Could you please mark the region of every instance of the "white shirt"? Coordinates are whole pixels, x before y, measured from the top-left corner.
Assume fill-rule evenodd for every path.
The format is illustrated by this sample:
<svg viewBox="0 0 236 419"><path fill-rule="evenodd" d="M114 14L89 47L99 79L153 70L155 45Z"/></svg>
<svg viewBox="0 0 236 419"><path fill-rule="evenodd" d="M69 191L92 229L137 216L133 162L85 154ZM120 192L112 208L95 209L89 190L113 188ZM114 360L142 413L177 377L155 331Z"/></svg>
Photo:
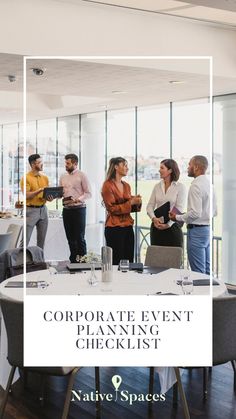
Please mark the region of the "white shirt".
<svg viewBox="0 0 236 419"><path fill-rule="evenodd" d="M170 210L175 206L180 212L184 212L186 201L186 190L185 186L181 183L173 181L165 193L165 186L163 178L159 183L155 185L148 203L147 208L147 213L151 219L155 216L154 211L157 208L169 201L170 203ZM171 225L174 223L170 220L167 224Z"/></svg>
<svg viewBox="0 0 236 419"><path fill-rule="evenodd" d="M206 175L200 175L195 178L191 184L189 191L188 196L187 212L182 215L176 215L176 220L185 222L188 224L206 225L210 225L210 184L209 180Z"/></svg>

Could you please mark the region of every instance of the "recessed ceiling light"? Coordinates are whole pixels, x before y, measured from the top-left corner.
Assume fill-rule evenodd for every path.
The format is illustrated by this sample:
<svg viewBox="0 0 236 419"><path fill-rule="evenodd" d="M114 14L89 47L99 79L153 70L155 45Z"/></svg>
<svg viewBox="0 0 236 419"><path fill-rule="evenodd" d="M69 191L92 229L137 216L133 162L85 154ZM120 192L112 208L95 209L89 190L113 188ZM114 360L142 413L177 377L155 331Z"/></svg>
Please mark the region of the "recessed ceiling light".
<svg viewBox="0 0 236 419"><path fill-rule="evenodd" d="M170 80L169 83L172 84L181 84L186 83L184 81L176 80Z"/></svg>
<svg viewBox="0 0 236 419"><path fill-rule="evenodd" d="M112 90L112 94L116 94L117 95L121 94L125 94L128 92L119 90L114 90L113 92Z"/></svg>

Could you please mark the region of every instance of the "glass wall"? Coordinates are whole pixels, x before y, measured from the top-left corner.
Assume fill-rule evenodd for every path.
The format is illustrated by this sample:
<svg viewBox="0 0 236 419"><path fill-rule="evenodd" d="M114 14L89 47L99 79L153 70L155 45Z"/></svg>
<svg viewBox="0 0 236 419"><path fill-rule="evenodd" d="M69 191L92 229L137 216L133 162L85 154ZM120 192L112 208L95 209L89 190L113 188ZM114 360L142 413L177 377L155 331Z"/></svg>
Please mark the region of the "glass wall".
<svg viewBox="0 0 236 419"><path fill-rule="evenodd" d="M164 105L166 106L138 108L137 117L137 170L138 192L142 197L143 207L143 211L138 214L138 224L142 226L150 226L150 220L146 213L146 207L154 186L160 180L159 171L159 165L162 160L170 156L170 106Z"/></svg>
<svg viewBox="0 0 236 419"><path fill-rule="evenodd" d="M225 281L231 283L236 284L236 280L235 276L236 268L235 248L236 244L236 224L234 220L236 208L236 175L235 166L236 144L236 95L226 95L214 99L214 180L218 203L218 216L216 219L214 229L216 233L222 236L222 275Z"/></svg>
<svg viewBox="0 0 236 419"><path fill-rule="evenodd" d="M194 155L205 155L210 163L210 136L211 132L210 107L207 100L199 100L197 101L192 101L177 103L173 103L172 110L173 110L172 117L172 131L173 135L172 140L172 156L177 162L179 166L181 174L180 180L188 187L192 180L187 175L187 168L190 158Z"/></svg>
<svg viewBox="0 0 236 419"><path fill-rule="evenodd" d="M72 116L60 117L57 121L58 126L57 127L57 155L56 153L57 161L57 183L64 170L65 172L64 165L64 158L66 154L73 153L79 155L80 153L79 139L80 135L80 120L79 115L74 115Z"/></svg>
<svg viewBox="0 0 236 419"><path fill-rule="evenodd" d="M110 158L119 156L123 157L128 161L129 171L127 177L127 181L131 184L132 192L135 193L135 109L130 110L114 111L107 112L107 165L108 165Z"/></svg>
<svg viewBox="0 0 236 419"><path fill-rule="evenodd" d="M28 122L26 131L27 155L38 152L42 155L44 163L44 170L50 180L50 185L57 185L60 177L64 170L64 155L70 152L78 154L80 158L80 168L88 175L93 191L93 198L88 205L88 223L95 223L104 222L105 212L101 202L100 192L109 159L115 156L123 156L128 160L129 168L127 179L132 188L132 192L142 194L143 204L142 212L136 216L136 227L143 228L148 236L150 221L146 213L146 206L153 187L159 180L159 163L163 158L170 157L176 159L180 167L181 175L181 180L188 188L191 181L186 172L189 159L195 154L203 154L210 158L210 107L207 99L197 100L149 107L141 107L123 110L100 112L91 114L75 115L44 120ZM2 156L0 164L1 176L0 182L1 192L1 207L13 207L19 195L19 180L23 173L23 124L8 124L0 127L0 141L2 141ZM218 215L214 221L214 233L221 242L222 228L222 147L224 135L229 131L230 123L225 119L226 111L231 95L214 99L214 130L213 155L214 181L218 206ZM54 201L48 205L50 209L61 208L61 201Z"/></svg>
<svg viewBox="0 0 236 419"><path fill-rule="evenodd" d="M2 184L2 205L4 209L14 206L14 202L18 199L18 195L19 181L18 183L19 163L18 157L19 149L19 141L18 143L19 135L19 124L11 124L3 126L2 134L3 146L3 160L2 165L3 169Z"/></svg>

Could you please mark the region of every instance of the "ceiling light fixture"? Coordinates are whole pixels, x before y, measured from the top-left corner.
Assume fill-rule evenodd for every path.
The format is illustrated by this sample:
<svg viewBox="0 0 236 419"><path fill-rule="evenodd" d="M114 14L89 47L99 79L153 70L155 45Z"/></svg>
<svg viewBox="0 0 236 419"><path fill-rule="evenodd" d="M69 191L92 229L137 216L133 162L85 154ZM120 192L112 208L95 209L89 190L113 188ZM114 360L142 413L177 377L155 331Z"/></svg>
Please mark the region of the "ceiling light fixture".
<svg viewBox="0 0 236 419"><path fill-rule="evenodd" d="M170 80L169 83L172 84L181 84L186 83L184 81L176 80Z"/></svg>
<svg viewBox="0 0 236 419"><path fill-rule="evenodd" d="M121 94L125 94L128 92L119 90L114 90L113 92L112 90L112 94L116 94L117 95Z"/></svg>

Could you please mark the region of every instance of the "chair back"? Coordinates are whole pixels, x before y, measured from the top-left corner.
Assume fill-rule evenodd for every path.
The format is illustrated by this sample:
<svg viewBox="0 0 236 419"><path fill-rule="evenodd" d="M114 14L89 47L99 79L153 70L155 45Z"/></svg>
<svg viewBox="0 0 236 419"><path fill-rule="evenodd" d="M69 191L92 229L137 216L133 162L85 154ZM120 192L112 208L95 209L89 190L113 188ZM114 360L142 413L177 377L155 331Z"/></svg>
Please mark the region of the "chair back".
<svg viewBox="0 0 236 419"><path fill-rule="evenodd" d="M7 336L8 342L8 353L7 357L9 362L12 366L16 366L23 367L23 302L15 301L16 300L0 299L1 308L6 329Z"/></svg>
<svg viewBox="0 0 236 419"><path fill-rule="evenodd" d="M10 365L23 368L24 367L23 362L23 316L24 310L22 301L10 300L2 298L0 300L1 308L6 329L8 342L8 351L7 358L10 364ZM28 367L29 370L46 374L60 376L64 376L69 374L76 367Z"/></svg>
<svg viewBox="0 0 236 419"><path fill-rule="evenodd" d="M236 360L236 296L225 296L213 299L213 365L217 365L231 361Z"/></svg>
<svg viewBox="0 0 236 419"><path fill-rule="evenodd" d="M156 267L171 268L175 268L179 269L181 265L182 261L182 248L180 247L158 246L150 245L152 246L148 246L146 254L145 263L146 266Z"/></svg>
<svg viewBox="0 0 236 419"><path fill-rule="evenodd" d="M10 249L10 242L12 234L11 232L7 232L9 233L0 234L0 253L4 252L5 250Z"/></svg>
<svg viewBox="0 0 236 419"><path fill-rule="evenodd" d="M21 225L17 224L10 224L8 227L7 232L11 232L12 234L9 247L10 249L17 248L22 232L23 228Z"/></svg>

